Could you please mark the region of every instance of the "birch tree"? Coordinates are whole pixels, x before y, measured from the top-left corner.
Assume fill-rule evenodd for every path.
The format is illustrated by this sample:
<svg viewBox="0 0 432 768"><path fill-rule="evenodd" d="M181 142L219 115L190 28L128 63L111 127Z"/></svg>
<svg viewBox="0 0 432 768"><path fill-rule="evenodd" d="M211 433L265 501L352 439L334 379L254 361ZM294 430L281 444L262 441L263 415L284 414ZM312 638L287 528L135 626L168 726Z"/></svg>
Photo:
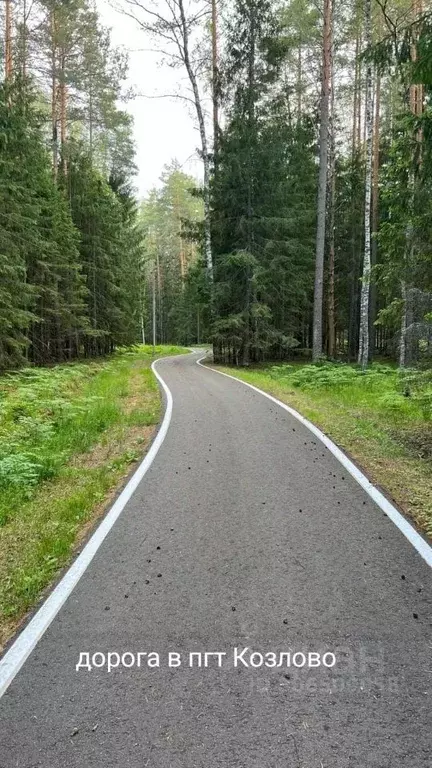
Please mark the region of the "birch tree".
<svg viewBox="0 0 432 768"><path fill-rule="evenodd" d="M365 238L360 309L360 327L358 362L364 370L368 365L369 352L369 309L370 287L371 257L371 204L372 182L372 171L373 167L372 158L373 128L372 63L369 59L366 68L365 115L366 157L365 204L364 238ZM372 45L372 23L371 0L365 0L364 9L364 31L366 50Z"/></svg>
<svg viewBox="0 0 432 768"><path fill-rule="evenodd" d="M219 100L220 96L219 92L220 88L219 81L219 65L218 61L219 57L218 48L218 12L216 0L211 0L212 22L211 20L212 40L212 89L213 111L213 146L214 164L215 170L217 165L218 144L219 134Z"/></svg>
<svg viewBox="0 0 432 768"><path fill-rule="evenodd" d="M323 284L326 229L329 137L329 115L330 101L333 33L332 26L332 0L324 0L323 49L320 112L319 157L319 179L318 188L317 211L316 252L315 277L313 321L313 360L317 360L322 356L323 350Z"/></svg>
<svg viewBox="0 0 432 768"><path fill-rule="evenodd" d="M381 97L381 76L379 72L376 72L375 83L374 110L373 142L372 195L371 208L372 206L371 217L372 232L371 255L371 265L372 273L377 263L378 255L379 208L379 184L380 162L380 119ZM372 281L370 299L370 318L369 322L370 344L371 356L375 351L375 341L374 324L376 319L377 293L375 281Z"/></svg>
<svg viewBox="0 0 432 768"><path fill-rule="evenodd" d="M329 183L329 256L328 281L328 354L331 359L335 354L335 224L336 170L336 125L335 102L334 52L332 49L331 84L331 113L330 130L329 161L329 172L330 176Z"/></svg>
<svg viewBox="0 0 432 768"><path fill-rule="evenodd" d="M186 71L190 86L191 97L179 96L193 103L200 135L203 170L204 232L204 249L208 275L213 280L213 265L211 235L210 174L210 153L202 95L199 82L200 76L205 69L206 62L197 44L202 21L209 18L209 9L207 4L200 2L193 2L186 7L184 0L163 0L158 4L141 0L124 0L122 5L116 5L117 9L137 22L142 30L156 39L161 47L157 49L171 66L183 67Z"/></svg>

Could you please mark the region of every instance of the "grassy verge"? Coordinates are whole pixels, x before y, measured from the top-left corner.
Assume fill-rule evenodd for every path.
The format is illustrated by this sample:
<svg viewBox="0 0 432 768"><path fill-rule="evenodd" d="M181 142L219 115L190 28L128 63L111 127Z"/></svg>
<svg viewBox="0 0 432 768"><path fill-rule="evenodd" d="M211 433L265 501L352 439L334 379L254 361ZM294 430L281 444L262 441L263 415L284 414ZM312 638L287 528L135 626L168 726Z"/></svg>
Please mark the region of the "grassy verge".
<svg viewBox="0 0 432 768"><path fill-rule="evenodd" d="M43 590L70 559L74 550L103 511L118 485L145 452L160 417L160 399L156 381L151 371L152 347L140 347L132 351L118 353L108 360L59 366L48 369L27 369L0 379L0 647L12 633L23 616L37 601ZM174 347L158 347L155 354L162 356L187 351Z"/></svg>
<svg viewBox="0 0 432 768"><path fill-rule="evenodd" d="M271 365L247 369L220 368L272 394L297 410L319 427L352 457L356 463L364 469L370 479L392 498L414 521L423 532L432 537L432 432L431 428L432 376L409 373L404 378L392 367L374 364L365 375L354 366L325 364L317 366L316 365Z"/></svg>

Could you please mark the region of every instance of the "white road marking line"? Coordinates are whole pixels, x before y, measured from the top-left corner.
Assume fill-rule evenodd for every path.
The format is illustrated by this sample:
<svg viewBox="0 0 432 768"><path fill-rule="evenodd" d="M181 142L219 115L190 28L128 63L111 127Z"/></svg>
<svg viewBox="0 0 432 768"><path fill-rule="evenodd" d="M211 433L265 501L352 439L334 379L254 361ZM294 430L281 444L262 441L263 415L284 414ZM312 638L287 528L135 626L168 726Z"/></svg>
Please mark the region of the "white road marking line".
<svg viewBox="0 0 432 768"><path fill-rule="evenodd" d="M343 452L338 446L317 427L295 410L276 398L255 386L236 377L213 368L208 365L201 365L206 356L205 355L196 361L198 366L239 382L257 392L281 407L311 431L328 449L354 478L378 506L392 521L431 568L432 566L432 548L427 542L395 507L368 479L363 473Z"/></svg>
<svg viewBox="0 0 432 768"><path fill-rule="evenodd" d="M156 362L174 358L170 356L154 361L151 367L166 396L166 407L163 419L157 434L146 455L111 508L93 534L78 557L67 571L59 583L43 603L35 615L22 631L0 662L0 699L5 692L73 590L91 562L99 548L117 520L153 462L167 434L171 419L173 406L173 399L170 390L156 369Z"/></svg>

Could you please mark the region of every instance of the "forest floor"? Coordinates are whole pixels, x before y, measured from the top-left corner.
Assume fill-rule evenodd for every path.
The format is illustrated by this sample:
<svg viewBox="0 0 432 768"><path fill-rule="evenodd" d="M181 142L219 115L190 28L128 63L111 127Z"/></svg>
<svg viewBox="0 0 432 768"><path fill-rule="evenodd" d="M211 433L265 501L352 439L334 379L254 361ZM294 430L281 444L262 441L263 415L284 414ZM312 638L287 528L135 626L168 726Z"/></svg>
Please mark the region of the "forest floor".
<svg viewBox="0 0 432 768"><path fill-rule="evenodd" d="M373 365L365 376L356 366L328 364L317 366L303 364L281 365L269 364L246 369L217 366L219 370L225 371L268 392L298 411L317 426L345 451L365 472L371 481L393 500L406 515L411 518L422 532L432 538L432 433L431 412L432 392L430 384L423 388L404 383L396 369L381 364Z"/></svg>
<svg viewBox="0 0 432 768"><path fill-rule="evenodd" d="M62 567L66 565L133 467L146 451L160 418L161 404L156 380L151 371L153 347L142 346L130 351L119 352L108 359L42 368L30 368L0 377L0 648L16 628L28 610L32 608ZM155 348L156 357L178 354L187 350L168 346Z"/></svg>

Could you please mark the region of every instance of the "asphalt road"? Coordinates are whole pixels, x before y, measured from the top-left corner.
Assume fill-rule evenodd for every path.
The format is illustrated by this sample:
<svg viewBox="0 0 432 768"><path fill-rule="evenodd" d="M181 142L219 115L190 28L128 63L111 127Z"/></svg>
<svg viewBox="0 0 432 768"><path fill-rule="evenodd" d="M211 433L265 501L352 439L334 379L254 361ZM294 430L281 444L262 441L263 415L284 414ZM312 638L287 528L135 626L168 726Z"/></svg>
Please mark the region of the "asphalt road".
<svg viewBox="0 0 432 768"><path fill-rule="evenodd" d="M241 384L195 365L197 354L160 362L157 367L173 394L174 408L170 428L156 459L69 599L0 701L0 768L426 768L431 766L431 572L412 546L313 434L275 404ZM159 652L161 667L75 669L80 653L137 652ZM336 653L336 664L331 668L250 666L250 652L283 654L297 652ZM190 652L224 652L220 669L212 656L207 667L187 666ZM233 663L233 648L248 648L245 658L248 666ZM168 667L167 652L181 653L181 667Z"/></svg>

